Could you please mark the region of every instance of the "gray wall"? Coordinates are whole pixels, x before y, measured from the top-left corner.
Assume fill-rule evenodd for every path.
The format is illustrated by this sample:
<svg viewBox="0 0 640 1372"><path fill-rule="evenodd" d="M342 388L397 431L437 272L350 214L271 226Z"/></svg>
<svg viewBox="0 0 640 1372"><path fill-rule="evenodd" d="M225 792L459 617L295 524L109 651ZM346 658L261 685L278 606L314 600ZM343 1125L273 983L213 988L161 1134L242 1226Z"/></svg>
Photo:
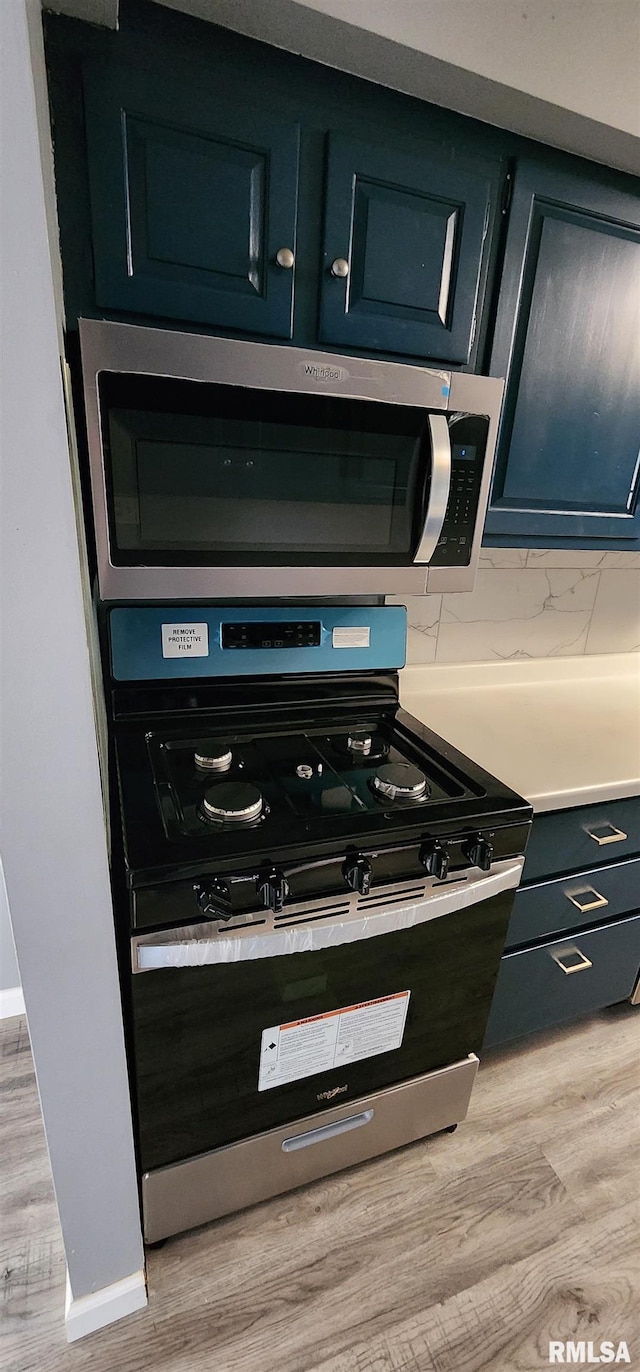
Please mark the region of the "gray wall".
<svg viewBox="0 0 640 1372"><path fill-rule="evenodd" d="M351 73L594 160L636 173L639 158L637 84L638 9L635 0L541 0L521 7L508 0L344 0L158 0L168 7L183 10ZM67 11L79 0L63 0Z"/></svg>
<svg viewBox="0 0 640 1372"><path fill-rule="evenodd" d="M305 8L331 16L487 78L625 132L640 136L640 103L638 99L638 54L640 46L640 8L636 0L573 0L536 0L530 5L501 0L418 0L309 0L298 0Z"/></svg>
<svg viewBox="0 0 640 1372"><path fill-rule="evenodd" d="M1 863L0 864L0 991L13 988L19 986L20 979L16 959L3 871Z"/></svg>
<svg viewBox="0 0 640 1372"><path fill-rule="evenodd" d="M0 723L0 842L45 1126L73 1296L79 1298L141 1270L143 1263L133 1148L81 574L59 355L60 321L46 225L52 225L50 146L44 148L49 213L45 204L38 125L46 101L39 0L2 0L0 62L3 144L0 188L2 364L0 370L2 495L0 541L1 718Z"/></svg>

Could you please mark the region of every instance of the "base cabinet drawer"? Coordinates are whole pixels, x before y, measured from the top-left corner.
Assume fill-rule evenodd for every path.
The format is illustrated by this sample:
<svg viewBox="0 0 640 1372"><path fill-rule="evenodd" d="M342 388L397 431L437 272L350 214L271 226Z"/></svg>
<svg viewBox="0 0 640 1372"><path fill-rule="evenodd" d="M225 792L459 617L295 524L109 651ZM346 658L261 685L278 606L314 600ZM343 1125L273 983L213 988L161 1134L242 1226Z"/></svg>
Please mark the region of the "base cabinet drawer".
<svg viewBox="0 0 640 1372"><path fill-rule="evenodd" d="M531 948L505 954L502 960L484 1043L485 1048L629 998L637 981L640 964L640 913L621 920Z"/></svg>
<svg viewBox="0 0 640 1372"><path fill-rule="evenodd" d="M581 927L602 924L603 920L625 915L640 908L640 857L519 888L516 894L506 942L507 949L553 936Z"/></svg>
<svg viewBox="0 0 640 1372"><path fill-rule="evenodd" d="M640 798L633 798L544 814L536 816L527 849L523 878L526 883L565 872L611 863L625 857L640 853Z"/></svg>

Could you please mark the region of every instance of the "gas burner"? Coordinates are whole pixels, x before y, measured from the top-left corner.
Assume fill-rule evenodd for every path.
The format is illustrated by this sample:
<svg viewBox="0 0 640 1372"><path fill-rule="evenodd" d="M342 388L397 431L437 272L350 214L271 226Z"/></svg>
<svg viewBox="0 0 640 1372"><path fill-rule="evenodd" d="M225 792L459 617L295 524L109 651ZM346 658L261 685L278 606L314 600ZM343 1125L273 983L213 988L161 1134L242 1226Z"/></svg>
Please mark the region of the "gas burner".
<svg viewBox="0 0 640 1372"><path fill-rule="evenodd" d="M347 737L347 748L351 753L364 756L368 756L372 752L373 741L371 735L365 732L355 732Z"/></svg>
<svg viewBox="0 0 640 1372"><path fill-rule="evenodd" d="M223 773L229 771L232 761L232 753L226 744L211 744L200 750L196 750L194 754L195 765L200 771Z"/></svg>
<svg viewBox="0 0 640 1372"><path fill-rule="evenodd" d="M352 730L341 742L340 748L346 752L352 763L366 760L369 764L382 761L388 756L389 746L385 740L378 732L364 729Z"/></svg>
<svg viewBox="0 0 640 1372"><path fill-rule="evenodd" d="M264 801L261 792L251 784L243 782L226 782L210 787L205 794L202 804L202 815L208 822L228 824L242 824L254 822L259 819L263 812Z"/></svg>
<svg viewBox="0 0 640 1372"><path fill-rule="evenodd" d="M379 768L369 783L371 788L378 797L402 802L411 802L425 799L430 793L430 788L424 774L413 764L405 762L395 762Z"/></svg>

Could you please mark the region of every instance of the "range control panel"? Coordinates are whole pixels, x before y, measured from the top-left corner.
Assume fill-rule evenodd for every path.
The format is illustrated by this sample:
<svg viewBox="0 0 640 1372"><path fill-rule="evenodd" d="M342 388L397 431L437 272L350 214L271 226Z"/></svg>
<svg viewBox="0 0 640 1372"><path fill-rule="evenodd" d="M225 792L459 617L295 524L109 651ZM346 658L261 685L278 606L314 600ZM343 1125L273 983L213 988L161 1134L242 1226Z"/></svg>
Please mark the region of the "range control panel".
<svg viewBox="0 0 640 1372"><path fill-rule="evenodd" d="M450 429L452 462L450 493L440 538L432 561L433 565L469 565L475 530L488 429L488 420L483 417L463 416L455 419Z"/></svg>
<svg viewBox="0 0 640 1372"><path fill-rule="evenodd" d="M242 606L189 605L175 604L112 607L108 615L112 676L115 681L140 681L353 671L394 670L405 664L407 610L402 605L376 606L296 605Z"/></svg>

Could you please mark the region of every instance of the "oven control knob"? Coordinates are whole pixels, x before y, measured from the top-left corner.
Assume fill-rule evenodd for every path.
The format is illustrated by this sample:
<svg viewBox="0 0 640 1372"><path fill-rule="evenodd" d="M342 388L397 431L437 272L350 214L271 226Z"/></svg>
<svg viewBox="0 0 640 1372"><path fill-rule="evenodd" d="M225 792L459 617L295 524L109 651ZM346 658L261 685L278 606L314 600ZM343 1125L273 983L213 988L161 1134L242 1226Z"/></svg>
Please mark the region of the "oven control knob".
<svg viewBox="0 0 640 1372"><path fill-rule="evenodd" d="M440 880L444 880L448 875L450 863L450 854L446 844L437 840L424 845L420 853L420 860L429 875L433 876Z"/></svg>
<svg viewBox="0 0 640 1372"><path fill-rule="evenodd" d="M229 920L233 914L231 906L229 889L226 882L218 878L210 882L202 883L195 888L197 901L201 911L205 918L213 920L218 919L225 921Z"/></svg>
<svg viewBox="0 0 640 1372"><path fill-rule="evenodd" d="M492 844L486 839L482 835L478 834L464 845L464 853L472 865L477 867L484 871L490 870L494 852Z"/></svg>
<svg viewBox="0 0 640 1372"><path fill-rule="evenodd" d="M342 872L345 879L350 888L361 895L366 895L370 892L373 872L371 862L363 855L348 856L343 866Z"/></svg>
<svg viewBox="0 0 640 1372"><path fill-rule="evenodd" d="M285 900L289 893L289 885L282 871L274 866L263 870L259 875L257 883L257 892L259 900L264 907L277 913L282 910Z"/></svg>

